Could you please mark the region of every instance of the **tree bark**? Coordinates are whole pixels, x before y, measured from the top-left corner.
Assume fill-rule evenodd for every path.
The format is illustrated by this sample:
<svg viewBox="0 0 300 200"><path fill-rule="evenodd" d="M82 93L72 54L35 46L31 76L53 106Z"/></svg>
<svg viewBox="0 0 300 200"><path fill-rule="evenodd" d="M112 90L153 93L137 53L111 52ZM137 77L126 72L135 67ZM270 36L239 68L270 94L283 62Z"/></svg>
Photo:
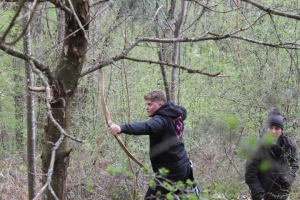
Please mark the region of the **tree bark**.
<svg viewBox="0 0 300 200"><path fill-rule="evenodd" d="M186 14L187 1L183 0L181 2L181 11L177 21L175 25L174 38L180 38L181 36L181 31L182 25L184 21ZM171 101L174 102L175 102L176 94L175 96L176 89L177 73L178 69L176 68L172 68L171 87L171 93L170 91L171 97ZM173 49L172 62L174 64L181 64L179 63L178 62L179 58L180 54L179 56L180 43L179 42L175 42L173 45Z"/></svg>
<svg viewBox="0 0 300 200"><path fill-rule="evenodd" d="M14 74L14 81L15 79L14 89L15 95L14 95L15 115L15 134L16 140L15 139L16 149L17 150L21 152L25 151L24 146L25 148L24 141L24 131L25 127L24 126L24 109L25 101L24 84L25 80L23 76L18 72ZM12 61L13 64L15 69L21 64L21 62L13 58ZM25 157L22 158L25 160Z"/></svg>
<svg viewBox="0 0 300 200"><path fill-rule="evenodd" d="M28 89L27 91L27 107L26 105L27 113L27 159L28 165L27 163L28 171L27 175L28 177L28 197L29 199L33 199L36 193L36 178L35 180L36 172L36 164L35 155L36 157L35 150L36 147L35 142L35 118L34 105L35 107L34 95ZM25 32L23 40L23 47L24 51L27 55L31 55L31 26L29 23L28 27ZM29 62L25 60L25 64L26 82L27 88L34 85L34 78L32 70ZM30 9L31 3L26 3L28 4L25 4L24 15ZM25 15L23 22L24 27L27 24L29 20L29 16Z"/></svg>
<svg viewBox="0 0 300 200"><path fill-rule="evenodd" d="M65 131L67 134L70 123L71 105L73 96L78 84L78 80L84 63L88 41L86 40L88 33L88 24L89 18L88 14L89 10L88 2L83 0L74 0L72 6L67 3L67 7L73 8L78 18L76 19L75 15L71 13L65 13L65 24L66 22L65 35L66 39L64 41L61 55L59 60L55 79L49 83L52 86L54 97L51 102L51 111L54 118ZM62 200L66 199L66 184L67 170L69 162L69 155L71 151L68 147L68 138L65 136L62 142L56 152L51 184L54 192L58 199ZM57 142L61 135L61 134L49 119L45 128L44 142L45 141L42 157L43 165L42 169L45 175L49 168L53 144ZM44 199L55 199L48 189L44 194ZM43 176L43 184L45 184L47 180L47 176ZM81 24L77 24L79 19ZM76 34L72 32L77 31ZM80 28L83 27L84 31Z"/></svg>

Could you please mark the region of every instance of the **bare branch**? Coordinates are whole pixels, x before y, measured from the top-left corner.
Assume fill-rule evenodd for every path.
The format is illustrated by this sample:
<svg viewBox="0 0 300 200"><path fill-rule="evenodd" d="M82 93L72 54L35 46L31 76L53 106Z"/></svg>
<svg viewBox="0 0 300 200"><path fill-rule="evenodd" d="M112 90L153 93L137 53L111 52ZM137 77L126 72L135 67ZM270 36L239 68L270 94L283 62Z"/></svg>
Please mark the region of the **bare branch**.
<svg viewBox="0 0 300 200"><path fill-rule="evenodd" d="M99 69L105 66L107 66L114 63L116 61L121 60L123 56L121 55L111 58L105 60L87 69L83 70L80 76L81 76L81 77L86 75Z"/></svg>
<svg viewBox="0 0 300 200"><path fill-rule="evenodd" d="M46 90L46 88L44 87L34 87L28 86L28 88L30 91L37 92L45 92Z"/></svg>
<svg viewBox="0 0 300 200"><path fill-rule="evenodd" d="M219 72L214 74L209 73L205 72L202 71L204 70L199 70L190 68L176 64L174 64L166 62L150 60L142 59L138 59L124 56L123 58L129 60L131 60L137 62L143 62L147 63L152 64L152 63L157 64L168 66L181 69L187 71L189 73L196 73L213 77L230 77L227 75L220 75L220 73Z"/></svg>
<svg viewBox="0 0 300 200"><path fill-rule="evenodd" d="M0 43L0 49L4 51L4 53L6 53L13 56L24 60L29 61L31 60L39 70L46 74L47 77L50 81L54 79L55 77L54 73L50 70L50 68L40 61L33 57L29 55L25 54L22 52L15 50L8 46Z"/></svg>
<svg viewBox="0 0 300 200"><path fill-rule="evenodd" d="M153 20L155 20L157 15L158 15L159 10L164 6L162 5L158 8L157 9L153 17Z"/></svg>
<svg viewBox="0 0 300 200"><path fill-rule="evenodd" d="M66 12L69 12L67 13L72 14L72 11L64 5L61 1L62 0L39 0L38 3L42 3L49 2L56 6L58 8L60 8ZM18 2L18 0L5 0L5 2ZM35 0L26 0L26 2L32 2Z"/></svg>
<svg viewBox="0 0 300 200"><path fill-rule="evenodd" d="M289 42L285 43L275 44L257 40L241 36L239 36L235 35L241 31L246 29L245 27L244 29L240 29L232 33L228 34L220 35L215 33L209 32L208 31L202 34L201 36L188 38L163 38L165 39L146 37L139 37L135 40L120 54L116 56L102 61L102 62L98 63L91 67L82 71L81 76L81 77L84 76L105 66L112 64L117 61L123 59L125 59L128 53L136 46L141 42L155 42L164 43L185 42L195 42L199 41L218 40L228 39L232 38L233 39L237 39L247 41L251 43L267 46L272 47L288 49L300 50L300 45L293 42ZM248 28L252 25L250 25L247 28ZM207 36L207 35L211 35L212 36ZM169 66L171 65L170 63Z"/></svg>
<svg viewBox="0 0 300 200"><path fill-rule="evenodd" d="M191 22L189 26L185 28L182 32L183 33L189 29L198 21L199 21L199 19L203 16L207 9L204 7L198 17L192 22Z"/></svg>
<svg viewBox="0 0 300 200"><path fill-rule="evenodd" d="M77 22L80 27L80 28L83 32L85 38L88 44L90 44L90 42L85 30L75 11L72 3L71 0L68 0L68 2L71 8L72 12L72 13L74 16Z"/></svg>
<svg viewBox="0 0 300 200"><path fill-rule="evenodd" d="M267 14L262 14L257 17L250 25L249 21L246 27L235 30L231 33L221 35L207 31L201 35L196 37L182 38L166 38L160 39L162 38L142 37L138 37L124 49L122 53L116 56L102 61L89 68L82 71L81 76L83 76L101 68L108 65L112 64L117 61L125 58L131 50L141 42L149 42L164 43L187 42L193 42L213 40L234 39L243 40L252 43L266 46L279 48L299 50L300 49L300 45L294 42L290 42L275 44L257 40L237 35L237 34L250 28L262 17Z"/></svg>
<svg viewBox="0 0 300 200"><path fill-rule="evenodd" d="M189 1L194 2L206 9L213 12L220 13L227 13L232 12L240 8L236 8L226 11L220 11L212 9L212 7L216 7L217 5L209 7L206 5L205 5L202 3L196 0L191 0Z"/></svg>
<svg viewBox="0 0 300 200"><path fill-rule="evenodd" d="M241 0L254 6L271 14L277 15L289 18L300 20L300 15L298 14L294 14L282 11L277 10L272 8L273 7L267 6L266 6L257 2L258 1L248 0Z"/></svg>
<svg viewBox="0 0 300 200"><path fill-rule="evenodd" d="M173 39L167 38L163 39L157 38L143 37L139 37L130 44L122 53L122 54L127 55L138 43L143 41L144 42L157 42L166 43L183 42L189 42L198 41L202 41L204 37L208 34L208 31L207 31L201 35L201 36L189 38L171 38Z"/></svg>
<svg viewBox="0 0 300 200"><path fill-rule="evenodd" d="M56 151L60 145L63 140L64 136L65 135L61 134L59 140L57 141L52 149L51 156L50 166L49 167L47 175L46 173L47 178L47 182L46 183L37 193L34 199L32 200L35 200L42 194L44 190L48 187L48 188L55 199L58 200L58 199L55 194L50 184L51 182L53 172L55 157Z"/></svg>
<svg viewBox="0 0 300 200"><path fill-rule="evenodd" d="M8 45L12 45L19 41L24 35L27 29L33 18L34 14L34 12L38 4L38 0L34 0L33 4L32 4L31 8L28 9L32 11L29 13L28 13L30 16L20 35L17 38L10 42L6 42L5 39L5 38L9 32L12 27L14 26L15 22L16 19L19 14L19 9L21 9L24 5L24 1L21 2L19 6L18 10L15 15L8 28L2 37L0 41Z"/></svg>
<svg viewBox="0 0 300 200"><path fill-rule="evenodd" d="M256 40L250 38L239 36L232 35L227 38L231 38L247 41L251 43L258 44L266 46L280 48L296 50L300 50L300 45L298 44L293 43L295 42L290 42L275 44L262 41ZM215 34L211 33L209 33L213 35Z"/></svg>
<svg viewBox="0 0 300 200"><path fill-rule="evenodd" d="M49 2L50 2L56 6L56 7L60 8L66 12L70 14L72 14L72 11L61 2L61 0L56 1L58 0L49 0ZM44 0L46 1L48 0Z"/></svg>
<svg viewBox="0 0 300 200"><path fill-rule="evenodd" d="M102 1L94 2L94 3L90 5L90 7L94 6L98 4L108 2L113 3L113 1L111 0L100 0Z"/></svg>
<svg viewBox="0 0 300 200"><path fill-rule="evenodd" d="M34 72L38 75L45 87L46 95L46 102L47 116L48 116L50 120L54 125L60 133L67 137L68 137L73 140L78 142L82 143L82 141L72 136L67 134L64 129L60 126L54 118L51 111L51 107L50 103L53 95L51 91L51 89L42 72L36 69L33 62L31 62L32 67Z"/></svg>
<svg viewBox="0 0 300 200"><path fill-rule="evenodd" d="M48 171L47 175L46 173L47 178L47 182L46 183L37 193L34 199L32 200L36 200L43 192L47 187L51 190L52 189L50 185L52 177L54 165L56 151L61 143L64 137L64 134L61 133L59 140L57 141L52 149L51 156L50 165ZM47 115L50 119L55 125L58 124L53 118L51 111L51 107L50 102L51 99L50 94L50 87L48 83L41 72L42 71L38 71L34 66L33 62L31 62L32 66L34 72L38 74L42 81L45 86L46 94L46 101ZM56 197L56 195L51 192L54 197Z"/></svg>
<svg viewBox="0 0 300 200"><path fill-rule="evenodd" d="M20 1L18 8L14 16L10 22L9 26L8 27L4 32L2 36L0 38L0 43L2 43L5 39L6 35L7 36L11 29L14 25L16 20L20 13L23 6L25 2L25 0L21 0L23 1Z"/></svg>

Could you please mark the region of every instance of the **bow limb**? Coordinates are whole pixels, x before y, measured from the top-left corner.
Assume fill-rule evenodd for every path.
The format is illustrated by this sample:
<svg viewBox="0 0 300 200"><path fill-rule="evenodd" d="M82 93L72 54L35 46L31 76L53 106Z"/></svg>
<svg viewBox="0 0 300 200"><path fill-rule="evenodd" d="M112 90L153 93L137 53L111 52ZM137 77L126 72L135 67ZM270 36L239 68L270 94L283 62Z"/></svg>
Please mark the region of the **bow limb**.
<svg viewBox="0 0 300 200"><path fill-rule="evenodd" d="M106 104L104 96L104 74L102 68L100 68L99 71L100 71L101 79L101 102L103 109L107 125L110 127L112 123L111 117L107 107ZM117 141L126 154L135 162L141 167L144 167L144 165L133 156L129 151L124 144L124 143L118 133L115 137L117 140Z"/></svg>

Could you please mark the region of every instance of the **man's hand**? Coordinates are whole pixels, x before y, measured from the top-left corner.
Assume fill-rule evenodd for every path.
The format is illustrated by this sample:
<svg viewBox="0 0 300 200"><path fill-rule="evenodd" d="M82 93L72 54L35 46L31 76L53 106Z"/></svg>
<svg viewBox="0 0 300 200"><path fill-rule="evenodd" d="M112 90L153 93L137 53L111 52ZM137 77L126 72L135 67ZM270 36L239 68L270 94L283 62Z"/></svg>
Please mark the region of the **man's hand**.
<svg viewBox="0 0 300 200"><path fill-rule="evenodd" d="M121 130L121 129L119 125L115 124L111 124L111 126L109 128L110 133L115 136L122 131Z"/></svg>
<svg viewBox="0 0 300 200"><path fill-rule="evenodd" d="M287 189L291 186L292 182L293 182L291 177L290 174L286 173L287 174L281 174L280 177L280 184L283 189Z"/></svg>

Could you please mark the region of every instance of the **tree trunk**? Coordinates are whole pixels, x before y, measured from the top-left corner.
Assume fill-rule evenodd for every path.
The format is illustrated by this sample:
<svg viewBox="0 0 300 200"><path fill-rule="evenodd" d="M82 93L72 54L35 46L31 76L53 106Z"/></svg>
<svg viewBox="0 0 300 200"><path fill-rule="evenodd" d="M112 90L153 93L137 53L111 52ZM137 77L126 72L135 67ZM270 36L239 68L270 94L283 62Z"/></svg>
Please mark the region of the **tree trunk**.
<svg viewBox="0 0 300 200"><path fill-rule="evenodd" d="M53 190L58 198L58 199L62 200L66 199L66 184L67 170L69 162L69 155L70 151L68 148L68 140L66 136L57 150L56 154L53 171L51 185ZM44 140L45 142L42 157L43 167L42 169L45 175L46 174L50 165L52 148L53 148L53 144L57 142L61 134L53 124L48 119L48 123L45 127L45 131ZM70 121L70 103L72 99L71 97L68 98L62 98L56 102L51 104L52 110L52 114L54 118L67 133ZM55 199L49 190L44 191L44 199ZM43 184L45 184L47 180L47 176L43 176Z"/></svg>
<svg viewBox="0 0 300 200"><path fill-rule="evenodd" d="M165 66L162 64L160 64L161 70L164 86L167 99L167 101L170 101L170 91L169 84L167 79L167 75ZM159 61L164 62L165 60L164 54L163 52L162 45L161 43L157 43L157 50ZM159 29L158 27L156 30L156 37L159 38L160 38ZM157 15L155 20L157 24L159 24L159 20ZM159 8L160 10L158 2L156 2L156 7L157 11Z"/></svg>
<svg viewBox="0 0 300 200"><path fill-rule="evenodd" d="M36 172L35 147L36 147L35 142L35 114L34 109L35 103L33 94L27 90L27 107L26 105L27 113L27 145L28 179L28 198L32 200L35 196L36 192L36 178L35 180ZM29 25L24 35L23 43L23 47L24 51L27 55L31 55L31 26ZM29 62L25 61L26 77L26 85L29 86L33 86L34 82L34 79L32 70ZM27 3L24 10L24 14L28 11L31 5L31 3ZM28 14L24 19L23 23L24 27L28 22L29 18Z"/></svg>
<svg viewBox="0 0 300 200"><path fill-rule="evenodd" d="M181 36L181 31L182 25L184 21L186 15L187 1L183 0L180 2L182 2L180 16L179 14L178 19L175 25L174 38L180 38ZM177 73L178 69L173 67L172 69L171 86L171 93L170 91L171 97L171 101L175 102L176 94L175 96L176 89ZM173 45L173 49L172 62L174 64L179 64L178 62L180 54L179 56L180 43L179 42L175 42Z"/></svg>
<svg viewBox="0 0 300 200"><path fill-rule="evenodd" d="M88 14L89 10L88 2L83 0L74 0L72 6L67 5L72 11L74 9L85 31L83 31L72 13L65 13L65 21L66 25L65 32L65 37L68 36L79 29L79 31L75 33L70 37L67 37L64 41L62 52L58 64L56 78L49 83L52 87L54 96L51 102L51 111L54 118L65 131L67 134L70 123L71 105L73 96L78 84L78 80L84 63L87 46L88 24L89 18ZM71 151L68 147L68 138L65 136L56 153L51 184L54 192L58 199L62 200L66 199L66 184L67 170L69 162L69 154ZM44 139L45 142L42 156L43 164L42 171L46 174L48 170L51 158L51 155L53 144L57 142L61 135L61 134L50 120L48 118L48 122L45 128L45 134ZM55 199L49 190L45 191L44 199ZM47 176L43 176L43 183L45 184L47 180Z"/></svg>
<svg viewBox="0 0 300 200"><path fill-rule="evenodd" d="M14 89L15 93L14 97L15 111L15 120L16 118L15 125L16 147L17 150L23 152L24 150L24 124L24 104L25 106L24 82L25 80L23 76L21 76L19 72L14 74L14 81L15 79ZM18 60L15 59L11 59L14 64L15 68L21 64Z"/></svg>

